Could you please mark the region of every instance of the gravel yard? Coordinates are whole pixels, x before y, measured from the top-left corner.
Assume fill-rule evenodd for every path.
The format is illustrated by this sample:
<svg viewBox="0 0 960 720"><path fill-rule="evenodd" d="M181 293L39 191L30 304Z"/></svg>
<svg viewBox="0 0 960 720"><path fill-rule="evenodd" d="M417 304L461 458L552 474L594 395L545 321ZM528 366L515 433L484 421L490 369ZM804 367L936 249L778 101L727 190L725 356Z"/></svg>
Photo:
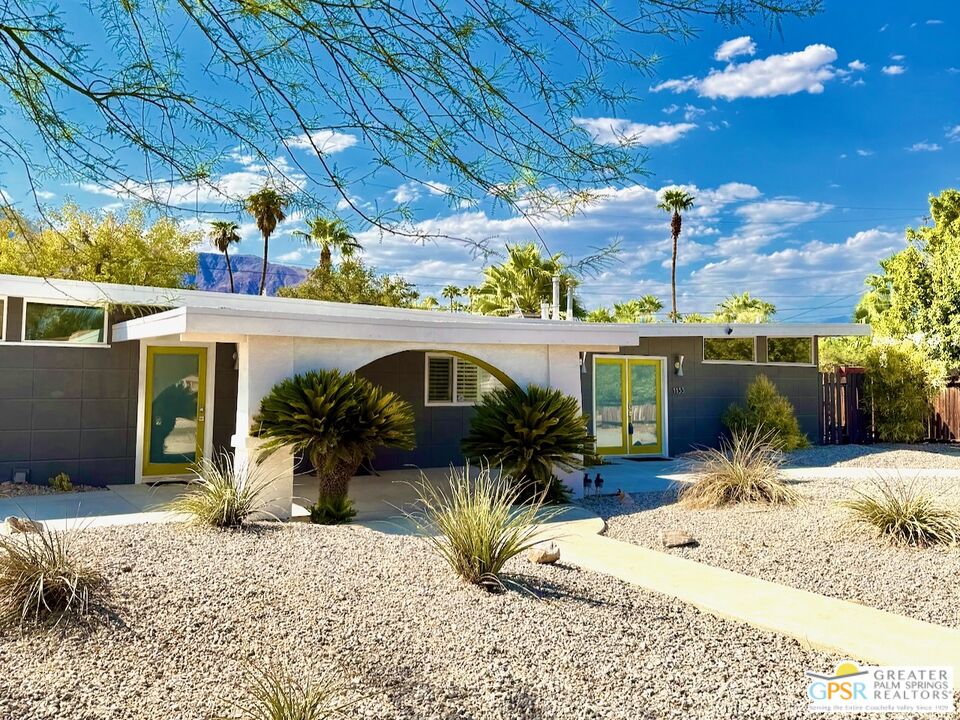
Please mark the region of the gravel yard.
<svg viewBox="0 0 960 720"><path fill-rule="evenodd" d="M872 468L905 468L926 469L947 468L960 469L960 445L938 444L915 445L895 444L877 444L875 445L848 445L816 446L790 453L787 457L786 467L811 467L822 466Z"/></svg>
<svg viewBox="0 0 960 720"><path fill-rule="evenodd" d="M29 483L0 482L0 499L10 497L25 497L29 496L63 494L64 492L48 486ZM66 492L81 492L99 490L103 490L104 488L92 486L80 485L74 485L73 489Z"/></svg>
<svg viewBox="0 0 960 720"><path fill-rule="evenodd" d="M660 530L679 529L690 531L701 544L667 551L680 556L791 586L950 626L960 626L960 547L898 548L873 538L867 529L851 525L847 511L837 506L837 501L851 496L853 487L868 488L869 480L818 479L795 483L804 500L798 507L773 509L762 506L740 506L715 510L688 510L675 505L673 493L635 494L633 507L627 507L615 499L590 500L584 504L607 519L609 537L661 550ZM956 498L958 480L929 480L931 489ZM905 482L910 480L909 470L901 472Z"/></svg>
<svg viewBox="0 0 960 720"><path fill-rule="evenodd" d="M0 718L39 719L153 718L182 720L230 715L223 699L238 692L248 664L280 659L288 666L348 679L360 700L348 716L368 718L723 718L806 718L804 670L831 671L837 658L801 648L796 642L712 617L673 601L601 576L568 567L517 565L544 600L521 591L492 596L456 581L415 538L385 536L360 527L268 526L248 532L214 532L173 525L87 529L77 539L89 558L103 568L111 584L116 615L89 630L72 630L59 639L37 633L0 637Z"/></svg>

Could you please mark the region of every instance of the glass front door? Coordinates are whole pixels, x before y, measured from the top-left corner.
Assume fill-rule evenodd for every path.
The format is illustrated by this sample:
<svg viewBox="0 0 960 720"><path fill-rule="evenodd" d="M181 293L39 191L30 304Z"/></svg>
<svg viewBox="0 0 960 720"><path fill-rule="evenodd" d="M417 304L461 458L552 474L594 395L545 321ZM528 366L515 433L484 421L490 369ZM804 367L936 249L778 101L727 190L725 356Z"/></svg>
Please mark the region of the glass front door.
<svg viewBox="0 0 960 720"><path fill-rule="evenodd" d="M148 347L146 366L144 445L143 475L183 474L201 458L203 446L205 409L206 348L189 347Z"/></svg>
<svg viewBox="0 0 960 720"><path fill-rule="evenodd" d="M660 455L664 453L663 432L663 392L662 383L663 361L655 359L619 357L615 358L596 358L594 372L594 428L597 439L597 451L601 454L645 454Z"/></svg>

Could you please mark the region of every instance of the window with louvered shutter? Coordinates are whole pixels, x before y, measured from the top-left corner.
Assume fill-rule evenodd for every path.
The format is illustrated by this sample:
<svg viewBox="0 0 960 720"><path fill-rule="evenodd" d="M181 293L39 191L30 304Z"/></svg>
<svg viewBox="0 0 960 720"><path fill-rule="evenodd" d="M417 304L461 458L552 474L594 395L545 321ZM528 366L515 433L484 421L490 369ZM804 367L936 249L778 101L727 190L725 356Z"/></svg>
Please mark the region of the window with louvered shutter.
<svg viewBox="0 0 960 720"><path fill-rule="evenodd" d="M457 402L466 403L474 403L479 399L478 366L458 358L456 361L456 374Z"/></svg>
<svg viewBox="0 0 960 720"><path fill-rule="evenodd" d="M453 401L454 366L454 358L447 356L427 356L427 403L449 403Z"/></svg>

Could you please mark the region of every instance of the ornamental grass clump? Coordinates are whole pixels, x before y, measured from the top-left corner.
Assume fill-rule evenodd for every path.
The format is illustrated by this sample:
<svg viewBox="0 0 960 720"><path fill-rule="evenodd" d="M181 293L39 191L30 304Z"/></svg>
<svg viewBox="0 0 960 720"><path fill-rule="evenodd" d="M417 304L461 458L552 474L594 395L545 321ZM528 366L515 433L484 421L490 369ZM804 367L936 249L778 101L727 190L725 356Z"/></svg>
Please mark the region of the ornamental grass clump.
<svg viewBox="0 0 960 720"><path fill-rule="evenodd" d="M68 534L43 529L39 531L0 537L0 629L28 625L55 625L67 620L82 620L90 616L92 605L105 586L100 573L82 559L73 547Z"/></svg>
<svg viewBox="0 0 960 720"><path fill-rule="evenodd" d="M267 516L264 510L269 501L266 494L274 479L262 471L241 461L237 462L226 452L211 458L203 458L192 471L196 477L191 482L187 491L169 503L168 510L189 516L196 523L212 527L237 528L249 521L252 516L259 513Z"/></svg>
<svg viewBox="0 0 960 720"><path fill-rule="evenodd" d="M332 718L345 717L344 711L357 701L344 702L341 698L345 690L343 683L336 681L318 682L294 677L286 672L273 668L253 670L249 673L246 695L243 700L230 702L244 720L328 720Z"/></svg>
<svg viewBox="0 0 960 720"><path fill-rule="evenodd" d="M492 472L488 466L482 466L473 479L469 465L463 469L451 469L446 487L432 484L423 476L414 486L418 497L419 511L405 511L429 546L465 581L493 592L505 589L502 576L504 565L510 560L546 538L539 537L538 523L547 522L562 511L558 508L544 508L542 496L523 501L521 489L512 484L508 477Z"/></svg>
<svg viewBox="0 0 960 720"><path fill-rule="evenodd" d="M774 505L795 505L799 500L799 494L784 482L780 474L781 459L779 451L771 442L770 434L759 428L750 431L733 434L731 438L722 438L719 448L699 450L693 454L693 473L698 477L694 482L682 488L679 495L681 505L693 509L715 508L742 503L760 503Z"/></svg>
<svg viewBox="0 0 960 720"><path fill-rule="evenodd" d="M855 497L841 502L841 506L849 510L855 523L872 529L877 537L899 545L923 547L939 544L957 544L960 540L960 510L942 503L927 486L915 479L908 483L898 477L896 481L881 477L873 483L873 489L869 491L854 490Z"/></svg>

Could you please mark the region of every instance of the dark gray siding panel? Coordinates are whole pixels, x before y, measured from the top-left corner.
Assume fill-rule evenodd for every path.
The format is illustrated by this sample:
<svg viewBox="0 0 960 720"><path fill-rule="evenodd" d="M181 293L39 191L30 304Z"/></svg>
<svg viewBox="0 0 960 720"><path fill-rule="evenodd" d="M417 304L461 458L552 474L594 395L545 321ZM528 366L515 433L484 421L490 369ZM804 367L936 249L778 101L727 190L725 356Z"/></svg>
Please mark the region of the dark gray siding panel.
<svg viewBox="0 0 960 720"><path fill-rule="evenodd" d="M214 406L212 440L214 453L228 452L232 454L231 438L235 432L239 373L235 366L236 345L232 343L218 343L216 347L215 366Z"/></svg>
<svg viewBox="0 0 960 720"><path fill-rule="evenodd" d="M667 357L667 391L669 446L671 454L683 453L697 446L715 446L724 429L721 420L723 412L733 403L743 401L748 386L761 374L765 374L794 405L802 429L813 442L818 437L819 375L817 367L703 363L702 358L702 338L659 338L640 340L637 346L620 348L620 354ZM592 371L583 375L583 405L587 413L592 413ZM685 355L684 376L678 378L672 366L677 355ZM758 343L758 356L765 357L765 342L762 337ZM592 368L592 356L587 357L588 368Z"/></svg>
<svg viewBox="0 0 960 720"><path fill-rule="evenodd" d="M66 472L74 482L93 485L134 482L139 346L135 343L118 343L106 348L20 346L15 343L0 345L0 481L8 481L14 468L30 468L32 482L43 483L57 473ZM21 312L9 300L8 331ZM19 338L19 319L15 329Z"/></svg>
<svg viewBox="0 0 960 720"><path fill-rule="evenodd" d="M5 304L5 311L7 315L7 319L6 332L4 337L6 341L11 342L20 341L22 338L22 327L23 299L8 297Z"/></svg>
<svg viewBox="0 0 960 720"><path fill-rule="evenodd" d="M474 411L472 407L452 406L425 407L424 373L425 353L408 351L386 357L364 366L356 373L389 391L395 392L412 405L415 418L416 448L411 451L392 449L381 449L374 458L373 466L377 471L401 468L410 465L425 468L442 467L463 462L460 442L469 429L470 420Z"/></svg>

